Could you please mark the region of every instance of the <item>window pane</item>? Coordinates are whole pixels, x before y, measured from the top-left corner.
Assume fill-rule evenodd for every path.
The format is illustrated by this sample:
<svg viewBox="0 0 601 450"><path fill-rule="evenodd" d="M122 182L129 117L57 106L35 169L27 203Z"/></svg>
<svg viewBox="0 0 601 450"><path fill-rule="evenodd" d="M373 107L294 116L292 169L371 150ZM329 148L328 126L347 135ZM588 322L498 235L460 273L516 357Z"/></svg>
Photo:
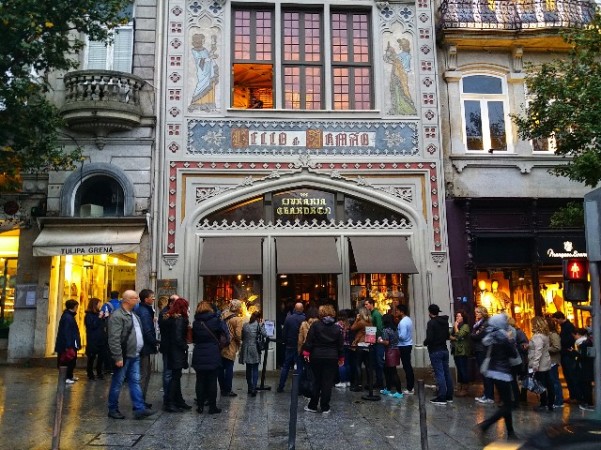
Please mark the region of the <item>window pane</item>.
<svg viewBox="0 0 601 450"><path fill-rule="evenodd" d="M301 109L301 97L300 74L300 69L297 67L286 67L284 70L284 107L288 109Z"/></svg>
<svg viewBox="0 0 601 450"><path fill-rule="evenodd" d="M241 64L235 63L232 68L233 70L233 85L232 105L234 108L255 109L262 109L273 108L273 66L270 64ZM253 104L253 97L255 101Z"/></svg>
<svg viewBox="0 0 601 450"><path fill-rule="evenodd" d="M272 39L271 34L271 12L267 11L258 11L256 14L256 60L268 61L271 60Z"/></svg>
<svg viewBox="0 0 601 450"><path fill-rule="evenodd" d="M316 13L306 13L304 16L305 51L305 61L309 61L316 62L321 60L321 49L320 45L321 41L320 30L320 15Z"/></svg>
<svg viewBox="0 0 601 450"><path fill-rule="evenodd" d="M107 69L107 47L104 42L98 41L88 41L88 57L87 62L86 69L92 70L94 69L99 70L103 70Z"/></svg>
<svg viewBox="0 0 601 450"><path fill-rule="evenodd" d="M368 16L365 14L353 14L353 62L369 62L369 37Z"/></svg>
<svg viewBox="0 0 601 450"><path fill-rule="evenodd" d="M465 122L466 126L467 148L469 150L483 150L482 121L480 102L476 101L464 101L465 111Z"/></svg>
<svg viewBox="0 0 601 450"><path fill-rule="evenodd" d="M234 14L235 29L234 42L234 59L241 60L247 60L251 59L250 52L250 11L235 11Z"/></svg>
<svg viewBox="0 0 601 450"><path fill-rule="evenodd" d="M284 60L289 61L297 61L300 59L299 28L300 13L295 13L289 12L284 14Z"/></svg>
<svg viewBox="0 0 601 450"><path fill-rule="evenodd" d="M500 78L481 75L463 77L463 92L466 93L495 94L502 94L502 81Z"/></svg>
<svg viewBox="0 0 601 450"><path fill-rule="evenodd" d="M305 98L305 109L316 110L321 108L321 68L315 67L307 67L305 74L305 86L306 91Z"/></svg>
<svg viewBox="0 0 601 450"><path fill-rule="evenodd" d="M370 72L368 68L356 68L354 71L354 105L351 109L361 109L363 110L370 109L371 105L370 76Z"/></svg>
<svg viewBox="0 0 601 450"><path fill-rule="evenodd" d="M334 109L341 110L350 109L349 100L349 69L345 68L336 68L333 70L334 92Z"/></svg>
<svg viewBox="0 0 601 450"><path fill-rule="evenodd" d="M133 29L129 28L117 28L115 31L115 36L113 46L113 70L124 72L131 72L132 62L133 36Z"/></svg>
<svg viewBox="0 0 601 450"><path fill-rule="evenodd" d="M495 150L506 150L506 141L504 113L503 102L499 101L490 101L488 104L488 110L491 141L491 148Z"/></svg>
<svg viewBox="0 0 601 450"><path fill-rule="evenodd" d="M334 62L341 62L348 61L348 38L347 15L345 14L336 13L332 15L332 57Z"/></svg>

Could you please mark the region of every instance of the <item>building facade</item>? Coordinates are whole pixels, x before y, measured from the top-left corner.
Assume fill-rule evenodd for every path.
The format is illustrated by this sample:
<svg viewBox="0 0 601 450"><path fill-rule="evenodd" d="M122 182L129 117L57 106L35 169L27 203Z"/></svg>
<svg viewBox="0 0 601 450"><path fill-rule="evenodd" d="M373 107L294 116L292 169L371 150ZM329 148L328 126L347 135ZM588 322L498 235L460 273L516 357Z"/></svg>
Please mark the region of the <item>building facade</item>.
<svg viewBox="0 0 601 450"><path fill-rule="evenodd" d="M131 9L132 21L114 30L110 45L87 40L84 50L76 56L80 64L79 70L52 74L53 99L60 108L68 128L63 131L65 148L81 147L84 158L74 172L53 172L44 177L24 177L23 193L14 200L19 208L18 229L10 232L18 236L18 247L5 270L11 279L3 293L14 309L14 320L10 327L7 356L9 362L53 356L57 327L66 300L75 299L81 303L77 319L85 342L84 312L91 298L99 298L104 303L112 290L139 289L152 286L151 199L153 195L156 111L156 19L158 10L155 0L137 0Z"/></svg>
<svg viewBox="0 0 601 450"><path fill-rule="evenodd" d="M328 302L347 309L368 297L375 298L384 312L394 300L408 304L416 324L416 344L424 339L428 303L436 302L448 312L451 304L448 265L437 72L433 5L429 2L322 1L318 2L174 0L164 2L159 116L157 128L159 164L156 181L154 247L161 260L157 267L158 286L166 286L191 300L192 308L203 298L221 306L234 297L245 301L246 314L258 308L277 331L289 305L297 300L316 305ZM418 365L426 363L422 348L415 352ZM270 353L269 367L275 368L277 356Z"/></svg>
<svg viewBox="0 0 601 450"><path fill-rule="evenodd" d="M583 326L589 314L572 309L572 304L563 301L561 260L568 255L587 256L583 229L557 229L550 226L550 215L571 200L581 200L587 190L584 185L549 174L549 169L566 161L555 155L553 139L530 142L519 139L511 115L522 115L529 98L524 84L525 68L560 58L569 50L559 33L563 28L583 26L592 18L594 3L566 0L557 1L529 0L524 2L445 0L439 4L439 60L441 101L441 116L449 119L443 122L447 211L455 308L471 310L478 305L486 306L493 313L502 310L509 312L523 329L528 332L532 316L559 310Z"/></svg>

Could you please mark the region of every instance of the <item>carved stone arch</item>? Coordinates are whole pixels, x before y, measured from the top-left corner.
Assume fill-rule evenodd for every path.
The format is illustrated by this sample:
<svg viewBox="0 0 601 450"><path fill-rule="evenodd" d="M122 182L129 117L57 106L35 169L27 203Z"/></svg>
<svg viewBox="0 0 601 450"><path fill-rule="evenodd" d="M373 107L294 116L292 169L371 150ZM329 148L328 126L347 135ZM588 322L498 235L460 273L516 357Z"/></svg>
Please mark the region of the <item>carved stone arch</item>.
<svg viewBox="0 0 601 450"><path fill-rule="evenodd" d="M106 163L89 163L73 172L64 183L61 190L60 199L60 215L64 217L71 217L75 215L74 206L75 195L83 182L97 176L104 176L112 178L120 185L123 190L124 200L124 216L133 216L135 207L135 196L134 185L122 169L114 165Z"/></svg>
<svg viewBox="0 0 601 450"><path fill-rule="evenodd" d="M279 176L275 178L269 178L259 183L246 183L218 194L200 204L191 214L187 216L182 225L186 228L191 227L195 232L197 223L202 221L205 217L218 210L270 192L303 187L328 190L335 192L341 192L369 202L376 203L381 206L404 215L412 223L415 228L422 229L426 226L425 218L409 204L384 192L375 190L367 186L363 186L323 174L319 174L304 170L300 173Z"/></svg>

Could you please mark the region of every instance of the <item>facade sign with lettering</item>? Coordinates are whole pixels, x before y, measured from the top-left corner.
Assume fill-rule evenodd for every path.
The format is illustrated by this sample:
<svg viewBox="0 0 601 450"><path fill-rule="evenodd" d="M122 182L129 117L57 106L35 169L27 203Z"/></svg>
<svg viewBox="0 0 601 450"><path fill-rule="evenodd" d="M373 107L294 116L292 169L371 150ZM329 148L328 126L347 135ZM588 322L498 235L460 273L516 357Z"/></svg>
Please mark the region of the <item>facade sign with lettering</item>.
<svg viewBox="0 0 601 450"><path fill-rule="evenodd" d="M309 189L300 189L274 194L273 201L274 219L293 222L297 219L302 222L315 220L320 221L328 221L335 218L335 194L327 192Z"/></svg>

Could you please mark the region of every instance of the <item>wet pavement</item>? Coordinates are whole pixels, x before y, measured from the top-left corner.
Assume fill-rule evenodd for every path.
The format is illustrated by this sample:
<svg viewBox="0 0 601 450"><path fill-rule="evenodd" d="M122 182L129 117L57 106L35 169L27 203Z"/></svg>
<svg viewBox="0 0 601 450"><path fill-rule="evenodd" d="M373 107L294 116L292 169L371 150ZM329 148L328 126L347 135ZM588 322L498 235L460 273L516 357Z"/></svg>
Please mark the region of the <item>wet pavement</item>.
<svg viewBox="0 0 601 450"><path fill-rule="evenodd" d="M125 421L107 418L106 400L111 376L103 381L88 381L84 372L78 369L75 374L81 378L75 385L66 387L60 448L65 450L174 449L208 449L212 450L253 449L288 449L290 393L290 380L285 393L264 390L255 397L247 396L244 378L236 373L233 386L238 397L218 399L218 406L224 410L218 415L199 414L193 410L182 413L168 413L161 411L161 374L152 374L147 400L158 410L157 415L141 420L133 420L127 387L122 391L120 411L126 415ZM334 388L332 402L332 413L328 416L303 411L306 401L299 399L296 446L297 450L421 449L418 400L416 395L397 400L387 397L375 402L362 400L362 394ZM0 374L0 449L51 449L58 372L51 368L25 368L1 366ZM429 449L481 449L482 445L473 430L474 425L493 411L496 405L482 405L474 401L474 396L480 394L480 387L475 385L469 397L459 398L446 406L426 404ZM575 404L550 412L533 411L537 399L531 394L528 405L514 411L514 426L519 437L527 437L546 423L586 417L594 413L581 411ZM182 381L184 398L192 405L194 397L195 374L184 374ZM504 438L504 425L501 420L489 433L489 439ZM277 373L268 374L267 385L275 386ZM426 400L433 398L433 391L426 388Z"/></svg>

